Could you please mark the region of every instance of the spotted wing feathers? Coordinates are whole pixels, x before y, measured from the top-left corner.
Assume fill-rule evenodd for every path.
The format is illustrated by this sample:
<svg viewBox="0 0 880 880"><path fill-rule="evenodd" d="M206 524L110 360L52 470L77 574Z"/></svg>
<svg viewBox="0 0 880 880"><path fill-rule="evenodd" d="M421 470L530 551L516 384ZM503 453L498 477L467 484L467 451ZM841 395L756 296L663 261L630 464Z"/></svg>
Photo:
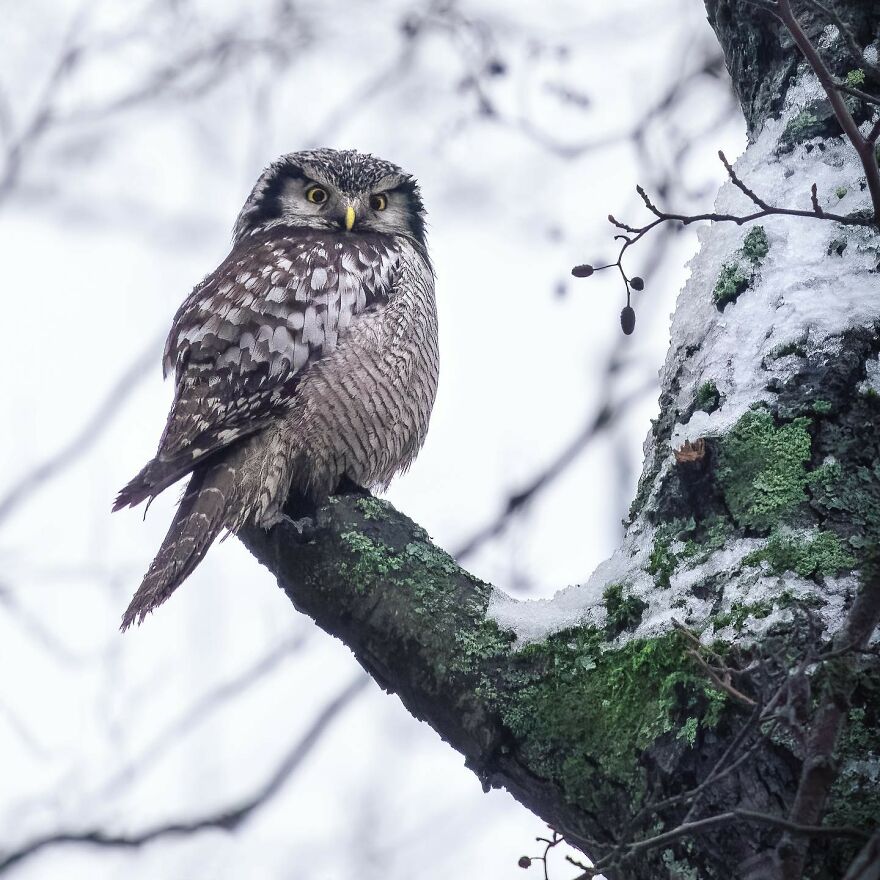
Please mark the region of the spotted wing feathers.
<svg viewBox="0 0 880 880"><path fill-rule="evenodd" d="M173 369L176 381L175 397L156 457L120 492L113 509L135 504L153 496L222 449L265 426L282 409L290 404L301 376L312 363L334 350L340 337L358 314L387 300L398 257L385 238L367 234L343 238L312 230L277 227L241 240L218 269L198 286L179 309L167 342L163 361L166 373Z"/></svg>

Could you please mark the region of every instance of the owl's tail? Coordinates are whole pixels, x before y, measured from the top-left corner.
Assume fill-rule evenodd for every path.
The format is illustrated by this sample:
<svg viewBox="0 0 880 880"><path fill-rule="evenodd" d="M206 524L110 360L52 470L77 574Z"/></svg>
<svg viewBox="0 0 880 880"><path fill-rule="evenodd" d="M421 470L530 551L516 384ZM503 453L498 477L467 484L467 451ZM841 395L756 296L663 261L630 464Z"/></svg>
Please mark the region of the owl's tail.
<svg viewBox="0 0 880 880"><path fill-rule="evenodd" d="M121 630L125 631L134 622L141 623L147 615L167 599L194 570L226 523L226 514L233 502L239 456L233 454L220 461L194 471L161 547L123 616Z"/></svg>
<svg viewBox="0 0 880 880"><path fill-rule="evenodd" d="M193 458L187 455L182 462L179 457L170 461L165 461L157 457L148 462L136 476L118 493L112 508L114 512L128 506L133 507L148 499L152 499L193 469Z"/></svg>

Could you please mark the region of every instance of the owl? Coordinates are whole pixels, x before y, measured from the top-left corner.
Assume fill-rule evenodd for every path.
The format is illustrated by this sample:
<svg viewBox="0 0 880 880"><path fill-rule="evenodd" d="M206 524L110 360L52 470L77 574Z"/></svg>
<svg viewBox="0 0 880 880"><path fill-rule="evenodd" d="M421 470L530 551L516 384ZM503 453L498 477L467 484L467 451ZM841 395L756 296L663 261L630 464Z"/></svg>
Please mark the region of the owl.
<svg viewBox="0 0 880 880"><path fill-rule="evenodd" d="M113 510L150 500L187 474L190 478L164 541L122 619L123 630L161 604L196 567L220 532L234 533L246 523L269 528L285 515L281 511L291 490L317 503L332 493L344 478L364 487L381 488L412 462L425 439L438 381L438 344L433 272L426 245L424 208L416 180L392 163L352 150L321 149L285 154L263 171L235 222L232 250L218 268L198 284L177 312L164 350L163 369L174 374L174 398L156 456L118 493Z"/></svg>

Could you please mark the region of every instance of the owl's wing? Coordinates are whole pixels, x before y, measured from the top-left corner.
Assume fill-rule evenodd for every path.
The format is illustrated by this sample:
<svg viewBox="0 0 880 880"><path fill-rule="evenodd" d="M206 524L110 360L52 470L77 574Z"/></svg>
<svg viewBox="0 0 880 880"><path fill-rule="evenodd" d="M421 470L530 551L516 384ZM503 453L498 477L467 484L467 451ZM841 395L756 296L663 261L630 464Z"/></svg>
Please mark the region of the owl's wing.
<svg viewBox="0 0 880 880"><path fill-rule="evenodd" d="M338 340L358 315L387 301L398 259L393 243L378 235L340 237L317 231L276 228L240 241L221 265L194 290L177 312L165 349L164 368L175 372L175 396L156 456L118 496L117 508L154 496L222 448L264 427L294 397L296 386L311 364L334 350Z"/></svg>

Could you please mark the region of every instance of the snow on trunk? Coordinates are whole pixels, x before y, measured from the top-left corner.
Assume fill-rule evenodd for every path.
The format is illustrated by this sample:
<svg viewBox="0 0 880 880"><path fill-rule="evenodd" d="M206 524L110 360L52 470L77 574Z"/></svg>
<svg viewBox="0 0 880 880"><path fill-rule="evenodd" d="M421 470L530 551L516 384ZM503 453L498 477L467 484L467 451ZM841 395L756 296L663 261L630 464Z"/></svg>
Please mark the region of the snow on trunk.
<svg viewBox="0 0 880 880"><path fill-rule="evenodd" d="M543 640L549 633L577 626L615 627L618 644L667 631L675 617L700 633L706 642L719 637L729 642L754 637L788 615L799 601L813 606L830 635L837 629L857 581L859 525L827 514L834 506L834 487L847 472L828 435L839 413L876 402L880 373L875 342L880 309L880 244L875 229L810 218L770 216L745 225L714 223L701 230L699 250L671 321L671 347L661 374L661 412L645 444L645 462L640 488L621 547L584 584L564 589L548 600L518 602L495 592L488 611L501 628L515 631L520 644ZM843 137L813 136L824 94L812 73L801 68L798 82L789 88L782 117L768 121L734 167L740 179L770 205L811 210L811 184L816 183L821 208L844 216L871 208L862 168L852 146ZM746 215L756 207L730 180L719 191L715 211Z"/></svg>

